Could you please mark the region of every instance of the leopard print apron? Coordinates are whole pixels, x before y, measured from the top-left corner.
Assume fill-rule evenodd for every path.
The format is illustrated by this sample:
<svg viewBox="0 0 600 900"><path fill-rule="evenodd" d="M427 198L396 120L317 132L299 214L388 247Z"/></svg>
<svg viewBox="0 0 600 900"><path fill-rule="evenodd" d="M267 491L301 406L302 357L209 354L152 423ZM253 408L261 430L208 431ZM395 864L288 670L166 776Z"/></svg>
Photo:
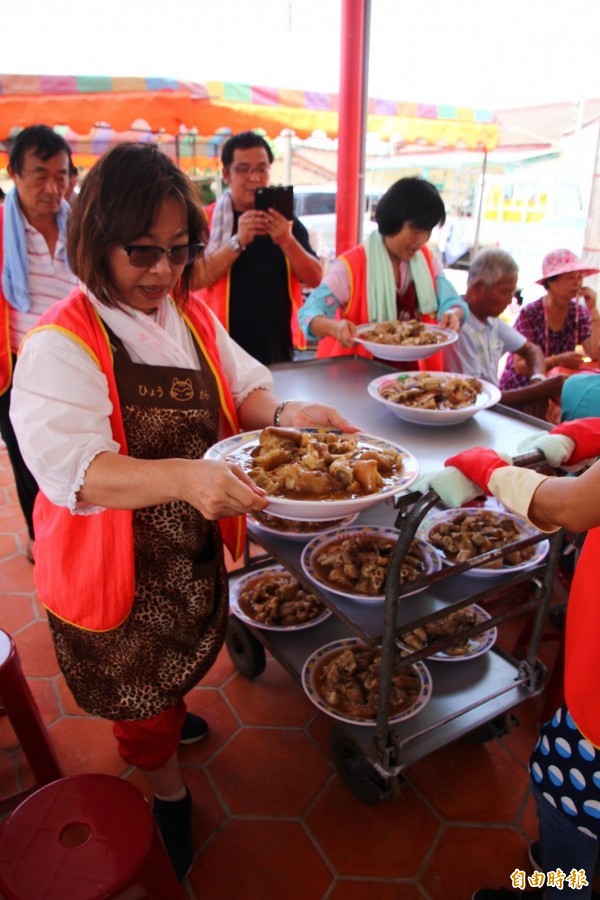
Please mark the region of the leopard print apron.
<svg viewBox="0 0 600 900"><path fill-rule="evenodd" d="M152 717L176 703L210 669L224 641L228 614L227 578L219 529L186 502L180 501L133 511L136 590L132 610L126 621L113 630L102 633L82 630L48 613L59 665L79 706L91 713L111 720L138 720ZM200 351L201 371L132 363L120 340L109 331L115 359L115 373L130 456L145 459L183 458L198 459L217 441L219 414L217 383Z"/></svg>

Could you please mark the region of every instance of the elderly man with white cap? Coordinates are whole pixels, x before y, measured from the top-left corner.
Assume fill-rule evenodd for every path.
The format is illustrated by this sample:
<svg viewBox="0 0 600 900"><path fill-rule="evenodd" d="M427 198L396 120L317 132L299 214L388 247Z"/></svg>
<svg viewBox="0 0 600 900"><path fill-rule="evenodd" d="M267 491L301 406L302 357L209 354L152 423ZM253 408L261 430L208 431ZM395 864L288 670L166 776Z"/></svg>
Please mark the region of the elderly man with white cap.
<svg viewBox="0 0 600 900"><path fill-rule="evenodd" d="M600 313L596 305L596 292L588 287L582 287L582 278L595 274L600 270L588 266L568 249L558 249L547 254L542 263L542 277L538 281L546 290L546 295L523 307L513 326L530 341L539 345L543 350L546 362L546 372L557 366L572 369L580 369L584 356L575 349L581 345L585 353L593 360L597 360L600 340ZM513 389L527 385L527 378L522 362L511 353L508 358L500 383L501 390Z"/></svg>

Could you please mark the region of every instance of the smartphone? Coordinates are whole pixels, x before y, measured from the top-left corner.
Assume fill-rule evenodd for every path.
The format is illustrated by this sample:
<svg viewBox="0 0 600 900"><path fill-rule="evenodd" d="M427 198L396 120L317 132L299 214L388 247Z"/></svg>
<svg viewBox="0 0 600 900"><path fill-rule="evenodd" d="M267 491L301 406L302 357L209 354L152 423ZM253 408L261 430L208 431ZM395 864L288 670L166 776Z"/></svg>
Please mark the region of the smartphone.
<svg viewBox="0 0 600 900"><path fill-rule="evenodd" d="M274 208L284 216L287 220L292 220L294 213L294 203L293 186L282 186L281 185L255 189L255 208L258 210L266 211L270 208Z"/></svg>
<svg viewBox="0 0 600 900"><path fill-rule="evenodd" d="M255 192L255 209L263 211L266 211L270 208L276 208L276 202L275 187L266 187L264 188L257 188Z"/></svg>

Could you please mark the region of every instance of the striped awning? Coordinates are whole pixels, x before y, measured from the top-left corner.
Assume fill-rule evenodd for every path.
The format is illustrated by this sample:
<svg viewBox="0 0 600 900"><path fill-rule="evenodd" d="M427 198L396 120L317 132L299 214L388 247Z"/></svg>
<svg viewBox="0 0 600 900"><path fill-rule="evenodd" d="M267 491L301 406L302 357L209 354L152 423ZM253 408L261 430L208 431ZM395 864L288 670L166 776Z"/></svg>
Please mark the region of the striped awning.
<svg viewBox="0 0 600 900"><path fill-rule="evenodd" d="M131 130L133 121L141 118L151 132L174 136L192 132L209 140L226 129L233 132L261 128L270 137L275 138L285 129L290 129L300 138L306 138L318 131L335 138L338 133L338 94L212 81L202 84L158 78L128 78L101 76L0 75L0 140L6 140L14 131L37 122L69 128L74 133L85 136L100 123L118 133ZM498 145L499 128L491 111L380 99L369 99L367 132L401 145L420 143L442 147L491 150Z"/></svg>

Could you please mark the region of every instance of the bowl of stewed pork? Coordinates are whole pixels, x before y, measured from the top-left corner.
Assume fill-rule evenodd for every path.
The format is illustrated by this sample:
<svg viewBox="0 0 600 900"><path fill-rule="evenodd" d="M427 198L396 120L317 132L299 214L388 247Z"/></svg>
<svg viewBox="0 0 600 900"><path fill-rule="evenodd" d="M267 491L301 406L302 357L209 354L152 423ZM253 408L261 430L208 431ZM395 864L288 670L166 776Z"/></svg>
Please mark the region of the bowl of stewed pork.
<svg viewBox="0 0 600 900"><path fill-rule="evenodd" d="M375 436L359 432L350 434L323 429L299 429L270 426L260 431L247 432L227 438L210 448L204 458L223 460L242 469L255 484L265 491L269 503L265 510L269 515L298 520L324 521L337 519L360 512L405 490L418 477L419 465L414 455L400 446Z"/></svg>

